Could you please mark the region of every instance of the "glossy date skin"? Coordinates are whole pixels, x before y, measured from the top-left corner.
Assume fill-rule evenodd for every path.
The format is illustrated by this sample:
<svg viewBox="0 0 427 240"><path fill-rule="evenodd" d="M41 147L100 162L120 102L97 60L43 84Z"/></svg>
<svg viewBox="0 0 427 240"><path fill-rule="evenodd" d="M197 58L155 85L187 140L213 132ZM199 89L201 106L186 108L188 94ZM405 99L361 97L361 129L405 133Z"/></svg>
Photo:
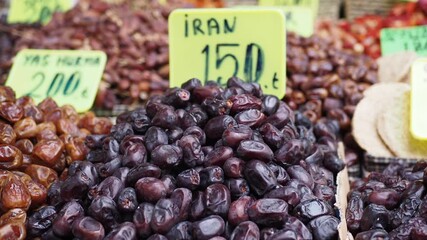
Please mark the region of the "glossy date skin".
<svg viewBox="0 0 427 240"><path fill-rule="evenodd" d="M33 223L52 216L54 222L60 220L74 223L60 233L48 224L37 231L36 224L29 225L38 236L53 237L96 238L115 239L124 234L129 239L135 239L256 240L268 235L273 239L295 238L299 239L334 238L337 233L334 211L335 177L340 168L331 167L325 159L326 153L333 152L334 143L329 144L320 143L313 130L314 125L302 116L295 118L295 113L285 104L272 96L264 96L258 84L244 82L233 77L227 82L228 88L224 89L211 81L204 86L194 78L182 86L186 89L173 88L163 96L150 99L147 106L119 116L110 134L91 136L85 139L90 150L87 161L75 162L71 164L66 175L57 177L48 192L49 209L59 209L60 215L68 210L66 202L74 201L85 211L74 213L79 216L73 219L40 213L31 217ZM40 169L36 177L45 184L48 173ZM89 228L95 229L92 233L87 232Z"/></svg>
<svg viewBox="0 0 427 240"><path fill-rule="evenodd" d="M366 178L354 185L354 189L349 195L349 202L347 208L347 214L346 218L349 229L356 235L356 239L375 239L379 238L388 239L421 239L426 236L425 231L425 220L427 205L425 199L425 184L424 180L425 176L419 173L426 173L426 162L421 161L411 167L405 162L396 161L389 164L382 173L378 172L373 172Z"/></svg>

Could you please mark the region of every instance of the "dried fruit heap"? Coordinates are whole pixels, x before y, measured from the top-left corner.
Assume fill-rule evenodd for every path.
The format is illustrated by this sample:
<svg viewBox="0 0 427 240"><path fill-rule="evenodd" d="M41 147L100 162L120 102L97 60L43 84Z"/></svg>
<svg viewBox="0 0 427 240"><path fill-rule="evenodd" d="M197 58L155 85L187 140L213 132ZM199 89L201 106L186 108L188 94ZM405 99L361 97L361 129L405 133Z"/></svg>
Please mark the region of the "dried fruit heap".
<svg viewBox="0 0 427 240"><path fill-rule="evenodd" d="M348 229L355 235L355 240L374 239L407 239L418 240L427 239L427 201L426 194L427 172L427 162L419 162L413 167L409 167L406 161L391 163L382 173L374 172L366 179L354 183L353 190L349 195L349 201L346 214Z"/></svg>
<svg viewBox="0 0 427 240"><path fill-rule="evenodd" d="M169 67L168 37L167 33L168 29L167 18L172 9L182 5L178 3L162 5L155 1L150 1L141 8L133 9L133 3L126 2L119 5L108 4L99 0L82 0L71 10L65 13L56 13L50 23L39 30L29 30L24 32L21 39L17 42L14 48L15 52L25 48L42 49L69 49L92 50L102 50L109 56L106 68L96 101L96 106L105 109L112 109L115 104L125 104L130 105L144 100L152 93L161 93L168 87Z"/></svg>
<svg viewBox="0 0 427 240"><path fill-rule="evenodd" d="M13 47L15 46L16 42L21 36L22 32L28 29L34 28L38 28L38 25L31 25L17 24L9 25L5 23L6 21L0 18L0 83L4 84L7 78L7 74L9 71L12 64L12 59L14 56L14 51ZM1 7L0 10L1 12Z"/></svg>
<svg viewBox="0 0 427 240"><path fill-rule="evenodd" d="M15 98L15 94L11 88L0 86L0 93L0 215L0 239L24 239L26 234L25 227L26 215L25 211L45 205L49 194L48 189L68 165L77 160L84 160L89 150L85 145L85 137L90 134L104 134L109 132L112 125L108 119L96 118L91 112L80 117L71 106L58 107L52 99L47 99L37 105L28 97Z"/></svg>
<svg viewBox="0 0 427 240"><path fill-rule="evenodd" d="M337 144L331 136L338 129L333 122L320 122L314 125L300 113L294 112L283 102L273 96L263 95L259 85L254 83L245 83L236 78L230 78L225 89L210 81L203 87L198 79L189 80L179 88L169 89L164 95L151 98L145 107L119 116L109 135L94 135L87 137L87 146L91 149L86 161L74 161L69 168L68 174L51 185L48 206L35 210L28 220L28 234L32 237L40 236L44 239L74 238L85 239L113 239L124 234L130 239L217 239L272 239L296 238L305 239L337 239L337 226L339 222L334 209L336 187L335 180L336 174L344 168L344 162L337 157Z"/></svg>
<svg viewBox="0 0 427 240"><path fill-rule="evenodd" d="M370 15L358 17L352 21L340 21L339 23L328 21L324 21L319 23L317 31L319 35L333 43L335 47L343 49L349 49L359 53L364 53L375 59L381 56L380 35L381 28L397 28L423 25L427 25L427 12L426 1L420 0L417 2L399 3L391 10L388 16L382 16Z"/></svg>
<svg viewBox="0 0 427 240"><path fill-rule="evenodd" d="M287 39L288 43L287 52L287 75L288 79L285 100L292 109L301 111L303 115L307 117L314 122L321 121L325 118L331 119L335 119L339 124L340 133L338 137L341 137L346 145L346 162L349 166L358 164L358 158L362 156L362 151L354 141L351 132L351 120L357 103L362 99L364 91L373 84L377 82L377 65L375 61L367 56L348 51L336 49L329 43L316 35L309 38L300 37L293 34L288 34Z"/></svg>

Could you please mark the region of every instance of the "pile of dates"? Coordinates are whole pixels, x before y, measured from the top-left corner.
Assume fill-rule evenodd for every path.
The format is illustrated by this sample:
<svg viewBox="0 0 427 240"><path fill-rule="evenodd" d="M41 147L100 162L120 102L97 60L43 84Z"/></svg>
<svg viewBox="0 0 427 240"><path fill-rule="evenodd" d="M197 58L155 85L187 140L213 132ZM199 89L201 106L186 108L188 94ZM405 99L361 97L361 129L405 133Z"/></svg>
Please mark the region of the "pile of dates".
<svg viewBox="0 0 427 240"><path fill-rule="evenodd" d="M16 42L20 37L22 32L28 29L40 27L38 25L16 24L10 25L6 23L6 19L2 19L1 12L2 9L0 5L0 83L4 84L7 78L7 75L10 69L10 68L14 54L13 46L17 43Z"/></svg>
<svg viewBox="0 0 427 240"><path fill-rule="evenodd" d="M426 195L427 177L427 162L420 162L409 168L407 162L392 162L382 173L372 172L368 178L353 183L352 190L348 196L348 205L346 213L346 219L349 231L355 236L355 240L375 239L406 240L420 240L427 239L427 199Z"/></svg>
<svg viewBox="0 0 427 240"><path fill-rule="evenodd" d="M46 204L48 196L48 188L66 168L70 164L74 161L86 159L86 154L90 151L85 145L85 137L91 134L104 134L110 131L112 124L108 119L98 118L90 113L80 117L72 106L58 107L52 99L47 99L36 105L30 97L23 97L16 99L14 91L10 87L0 86L0 216L0 239L22 239L13 236L25 236L26 210L35 209ZM12 232L17 234L8 235Z"/></svg>
<svg viewBox="0 0 427 240"><path fill-rule="evenodd" d="M168 88L169 68L168 27L167 19L169 14L173 9L183 5L176 1L169 1L167 5L162 5L156 1L144 1L144 6L133 7L134 1L126 1L120 4L110 4L100 0L80 0L73 9L65 13L56 13L48 24L40 29L32 29L23 32L13 49L15 54L20 50L28 48L35 49L99 50L107 53L108 59L96 101L96 107L109 110L119 104L132 105L147 99L150 94L161 93Z"/></svg>
<svg viewBox="0 0 427 240"><path fill-rule="evenodd" d="M333 139L338 128L334 121L319 122L314 125L300 113L294 112L275 96L264 95L257 83L246 83L236 78L230 78L225 89L213 82L208 82L204 87L198 79L192 79L184 83L181 88L168 89L163 96L152 97L145 107L119 115L109 135L91 135L86 138L86 144L91 149L85 161L76 161L71 164L66 174L51 185L48 194L48 204L33 211L27 222L27 236L31 238L51 239L107 239L192 240L307 239L338 239L338 220L335 206L336 174L344 168L344 163L337 155L337 142Z"/></svg>
<svg viewBox="0 0 427 240"><path fill-rule="evenodd" d="M373 84L377 82L377 65L375 61L369 57L361 54L357 54L351 51L344 51L335 48L328 42L316 35L306 38L290 33L287 37L287 75L288 79L285 100L293 110L298 110L313 122L321 121L325 118L337 120L339 124L339 136L344 140L346 153L345 161L348 166L358 166L359 161L362 157L362 151L354 139L351 133L351 120L357 104L363 97L363 92Z"/></svg>

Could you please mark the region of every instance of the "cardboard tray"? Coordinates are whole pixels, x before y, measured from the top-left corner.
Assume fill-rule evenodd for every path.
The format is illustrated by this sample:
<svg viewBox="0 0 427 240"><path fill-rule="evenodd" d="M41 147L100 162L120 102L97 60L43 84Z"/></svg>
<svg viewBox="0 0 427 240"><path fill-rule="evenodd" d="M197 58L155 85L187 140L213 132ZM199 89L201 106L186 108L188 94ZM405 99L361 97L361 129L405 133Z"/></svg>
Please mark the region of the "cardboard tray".
<svg viewBox="0 0 427 240"><path fill-rule="evenodd" d="M353 236L349 232L347 228L346 219L347 200L347 196L350 190L350 187L347 167L337 174L337 186L336 201L335 206L339 209L339 213L341 221L338 226L339 238L341 240L353 240ZM338 156L343 160L345 155L344 152L344 146L341 141L338 146Z"/></svg>

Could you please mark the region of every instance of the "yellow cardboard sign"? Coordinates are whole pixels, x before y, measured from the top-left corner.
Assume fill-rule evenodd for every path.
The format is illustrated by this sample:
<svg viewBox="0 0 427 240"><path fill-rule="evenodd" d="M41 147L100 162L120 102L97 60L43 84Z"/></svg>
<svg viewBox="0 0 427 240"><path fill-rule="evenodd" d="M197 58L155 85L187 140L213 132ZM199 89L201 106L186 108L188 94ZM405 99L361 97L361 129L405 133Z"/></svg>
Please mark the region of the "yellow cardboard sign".
<svg viewBox="0 0 427 240"><path fill-rule="evenodd" d="M169 18L170 77L170 87L176 87L191 78L198 78L205 82L209 80L214 80L224 85L229 77L236 76L246 81L259 83L266 94L272 94L281 98L285 95L286 81L286 48L285 19L283 11L275 9L180 9L172 12Z"/></svg>
<svg viewBox="0 0 427 240"><path fill-rule="evenodd" d="M286 7L277 6L272 7L246 6L236 6L233 8L240 9L279 9L283 11L285 15L286 23L286 29L289 31L294 32L301 36L310 37L314 33L315 21L315 17L311 9L307 7L292 6Z"/></svg>
<svg viewBox="0 0 427 240"><path fill-rule="evenodd" d="M71 9L73 6L73 0L11 0L7 20L8 23L35 23L37 22L45 24L49 22L51 18L53 13L58 11L62 12Z"/></svg>
<svg viewBox="0 0 427 240"><path fill-rule="evenodd" d="M415 61L412 66L411 73L411 122L410 127L412 135L416 138L422 140L427 140L427 109L426 105L427 101L427 58L423 58Z"/></svg>
<svg viewBox="0 0 427 240"><path fill-rule="evenodd" d="M11 87L15 90L17 97L28 95L32 97L37 103L48 97L52 97L59 105L70 104L74 106L78 112L84 112L88 110L92 107L105 66L107 59L106 53L99 51L83 51L61 50L43 50L27 49L19 52L15 58L12 68L7 80L6 85Z"/></svg>
<svg viewBox="0 0 427 240"><path fill-rule="evenodd" d="M319 8L319 0L258 0L259 7L260 6L293 6L308 7L312 10L314 18L316 18L318 14Z"/></svg>
<svg viewBox="0 0 427 240"><path fill-rule="evenodd" d="M286 27L288 31L294 32L302 36L306 37L310 37L314 33L315 17L312 10L307 7L289 6L291 7L281 7L285 13L286 21Z"/></svg>

